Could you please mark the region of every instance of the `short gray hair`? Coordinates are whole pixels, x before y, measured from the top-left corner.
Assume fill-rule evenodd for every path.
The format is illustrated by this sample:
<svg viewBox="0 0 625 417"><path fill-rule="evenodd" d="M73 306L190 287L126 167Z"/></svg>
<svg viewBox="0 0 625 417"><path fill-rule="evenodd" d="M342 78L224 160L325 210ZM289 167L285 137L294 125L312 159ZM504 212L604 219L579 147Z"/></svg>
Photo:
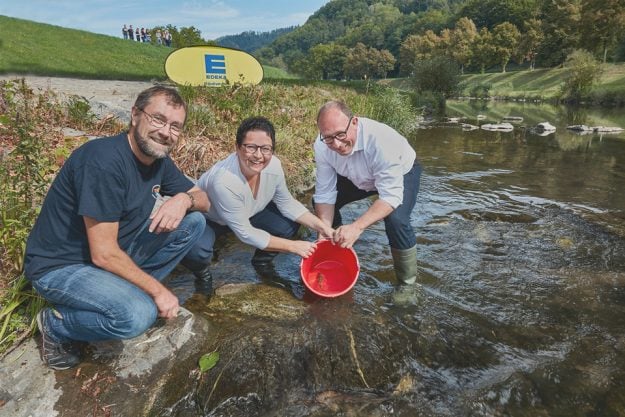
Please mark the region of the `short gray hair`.
<svg viewBox="0 0 625 417"><path fill-rule="evenodd" d="M337 109L349 118L353 117L353 113L351 109L347 105L347 104L342 101L338 100L332 100L325 103L319 110L317 116L317 124L319 121L320 117L328 111L332 109Z"/></svg>

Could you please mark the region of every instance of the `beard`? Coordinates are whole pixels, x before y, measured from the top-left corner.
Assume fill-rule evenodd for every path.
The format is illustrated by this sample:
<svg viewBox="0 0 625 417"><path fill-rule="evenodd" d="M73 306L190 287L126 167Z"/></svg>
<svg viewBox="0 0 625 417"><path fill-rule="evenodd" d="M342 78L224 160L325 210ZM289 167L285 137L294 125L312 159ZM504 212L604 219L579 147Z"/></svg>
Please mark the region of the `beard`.
<svg viewBox="0 0 625 417"><path fill-rule="evenodd" d="M137 132L136 131L134 136L136 144L143 154L156 159L162 159L168 156L172 149L173 145L167 145L157 142L152 139L144 137ZM160 148L165 146L165 149Z"/></svg>

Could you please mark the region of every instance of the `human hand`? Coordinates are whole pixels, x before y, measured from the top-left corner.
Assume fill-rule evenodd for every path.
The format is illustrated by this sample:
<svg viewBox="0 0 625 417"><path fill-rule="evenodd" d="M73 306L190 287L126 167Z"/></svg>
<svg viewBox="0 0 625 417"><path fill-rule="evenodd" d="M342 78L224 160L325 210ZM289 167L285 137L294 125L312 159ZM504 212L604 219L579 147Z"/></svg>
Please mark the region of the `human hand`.
<svg viewBox="0 0 625 417"><path fill-rule="evenodd" d="M154 296L154 301L157 306L159 316L167 319L172 318L177 316L179 309L179 304L178 299L171 291L164 287L162 289L158 294Z"/></svg>
<svg viewBox="0 0 625 417"><path fill-rule="evenodd" d="M304 241L298 240L292 242L292 248L291 252L304 258L311 256L316 249L316 243L314 242Z"/></svg>
<svg viewBox="0 0 625 417"><path fill-rule="evenodd" d="M155 233L170 232L176 229L185 215L190 204L190 198L184 193L179 193L177 195L167 199L152 213L151 217L152 221L149 227L149 231Z"/></svg>
<svg viewBox="0 0 625 417"><path fill-rule="evenodd" d="M343 248L352 248L353 245L358 239L364 230L362 229L352 223L353 224L344 225L339 227L334 231L333 238L333 242Z"/></svg>
<svg viewBox="0 0 625 417"><path fill-rule="evenodd" d="M333 228L324 224L322 230L318 231L318 238L321 239L333 239L333 235L335 231Z"/></svg>

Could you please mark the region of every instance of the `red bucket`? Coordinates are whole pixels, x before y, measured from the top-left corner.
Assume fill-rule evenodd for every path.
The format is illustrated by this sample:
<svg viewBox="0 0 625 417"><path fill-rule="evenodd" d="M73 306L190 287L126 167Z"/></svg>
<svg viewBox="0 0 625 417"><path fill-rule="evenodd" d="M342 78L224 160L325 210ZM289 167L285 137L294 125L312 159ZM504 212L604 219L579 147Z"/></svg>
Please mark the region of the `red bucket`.
<svg viewBox="0 0 625 417"><path fill-rule="evenodd" d="M358 258L354 250L345 248L335 245L329 240L320 240L314 253L307 258L303 258L301 262L300 269L301 276L305 286L311 291L316 294L323 297L337 297L346 293L354 286L357 280L360 268Z"/></svg>

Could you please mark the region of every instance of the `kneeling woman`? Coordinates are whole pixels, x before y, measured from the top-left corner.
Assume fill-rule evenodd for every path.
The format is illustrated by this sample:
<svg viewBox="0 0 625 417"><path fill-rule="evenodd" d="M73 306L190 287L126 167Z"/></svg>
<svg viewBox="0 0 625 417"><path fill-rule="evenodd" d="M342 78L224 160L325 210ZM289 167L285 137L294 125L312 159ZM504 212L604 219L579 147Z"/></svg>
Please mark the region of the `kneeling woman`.
<svg viewBox="0 0 625 417"><path fill-rule="evenodd" d="M275 129L270 121L262 117L252 117L243 121L237 130L236 139L236 150L225 159L218 162L208 171L202 175L197 185L208 194L211 203L210 210L205 214L207 226L203 235L187 255L183 263L193 271L195 275L207 284L213 284L208 266L212 258L214 242L219 235L232 231L243 242L257 248L252 259L252 265L259 266L269 263L278 252L289 252L305 258L312 254L317 245L313 242L298 240L290 240L297 232L300 224L316 230L321 237L332 237L333 229L323 222L292 196L287 188L283 169L278 158L273 155L275 144Z"/></svg>

